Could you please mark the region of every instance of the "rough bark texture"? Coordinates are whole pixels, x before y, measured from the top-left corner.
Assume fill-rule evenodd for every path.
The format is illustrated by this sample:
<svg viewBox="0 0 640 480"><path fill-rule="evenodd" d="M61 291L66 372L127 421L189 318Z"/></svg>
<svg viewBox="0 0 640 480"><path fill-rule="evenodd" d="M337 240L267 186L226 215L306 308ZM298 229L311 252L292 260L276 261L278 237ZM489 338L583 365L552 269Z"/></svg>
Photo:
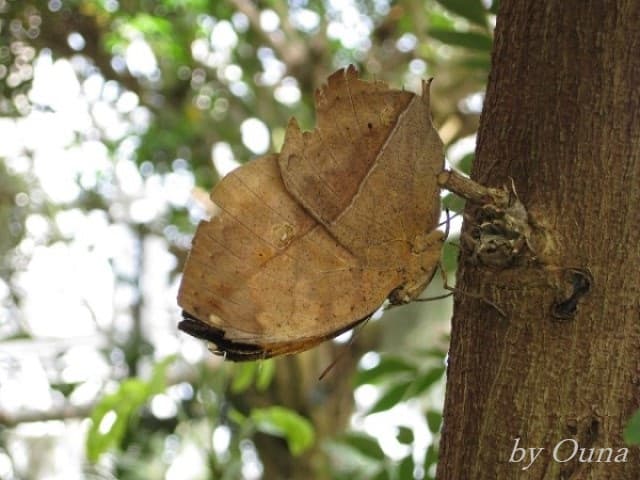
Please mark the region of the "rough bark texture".
<svg viewBox="0 0 640 480"><path fill-rule="evenodd" d="M490 186L503 186L512 177L520 199L535 220L546 226L555 241L555 252L540 263L498 270L471 264L463 250L458 285L462 289L481 293L508 313L502 320L494 310L471 296L456 296L440 462L438 479L640 479L640 455L636 447L629 450L626 462L578 462L578 456L567 462L554 461L553 448L563 439L575 439L584 449L596 448L613 448L612 460L624 445L621 435L626 422L640 404L640 279L640 34L640 1L626 0L600 2L579 0L528 1L502 0L497 23L492 67L480 129L473 179ZM578 304L576 315L561 322L550 315L552 304L562 297L562 290L552 286L560 267L588 268L594 277L591 290ZM545 449L527 470L522 469L531 461L509 462L518 437L520 447ZM568 441L558 455L563 460L572 454ZM571 295L572 287L567 283L565 293Z"/></svg>

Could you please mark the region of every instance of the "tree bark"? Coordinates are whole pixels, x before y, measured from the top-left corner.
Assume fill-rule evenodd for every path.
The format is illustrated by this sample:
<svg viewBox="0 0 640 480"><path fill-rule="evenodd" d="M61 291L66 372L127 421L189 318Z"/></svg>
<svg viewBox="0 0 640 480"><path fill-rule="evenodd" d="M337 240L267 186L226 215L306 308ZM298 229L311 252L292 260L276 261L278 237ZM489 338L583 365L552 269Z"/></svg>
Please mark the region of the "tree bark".
<svg viewBox="0 0 640 480"><path fill-rule="evenodd" d="M524 1L502 0L497 22L492 66L480 128L472 179L495 188L512 182L533 223L545 227L551 248L535 262L521 262L501 270L473 262L467 249L462 250L457 287L464 291L478 292L505 311L507 318L500 318L496 310L472 296L456 294L438 479L640 479L640 451L630 447L625 461L613 461L625 446L621 434L630 416L640 405L640 254L640 38L640 1L624 0L597 2L580 0ZM580 290L567 267L591 272L591 286ZM577 309L562 320L551 314L565 296ZM544 448L536 459L520 459L518 448ZM575 442L585 451L580 462L580 450L571 458ZM599 449L612 448L609 463L606 449L596 463ZM474 226L465 221L463 232L470 232ZM473 217L473 206L466 212Z"/></svg>

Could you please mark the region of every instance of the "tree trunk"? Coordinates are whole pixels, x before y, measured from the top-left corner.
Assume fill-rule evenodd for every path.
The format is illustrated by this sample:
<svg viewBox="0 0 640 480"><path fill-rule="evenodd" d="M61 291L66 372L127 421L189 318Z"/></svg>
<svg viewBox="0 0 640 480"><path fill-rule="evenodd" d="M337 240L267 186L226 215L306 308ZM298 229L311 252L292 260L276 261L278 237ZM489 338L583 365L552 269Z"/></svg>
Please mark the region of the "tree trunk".
<svg viewBox="0 0 640 480"><path fill-rule="evenodd" d="M640 406L640 254L640 1L628 0L598 2L581 0L524 1L502 0L497 22L493 61L479 133L477 153L472 178L486 185L498 187L512 184L534 223L545 227L551 249L537 261L497 270L472 261L469 252L462 248L458 284L461 291L478 292L505 311L504 319L494 309L470 295L456 295L438 479L640 479L640 453L634 446L623 459L622 431L631 414ZM588 269L592 275L591 289L579 284L566 268ZM552 316L554 306L562 305L563 290L570 307L564 320ZM516 448L544 448L532 463L530 451ZM580 462L580 449L572 456L576 444L585 449ZM473 226L466 222L463 231L470 232Z"/></svg>

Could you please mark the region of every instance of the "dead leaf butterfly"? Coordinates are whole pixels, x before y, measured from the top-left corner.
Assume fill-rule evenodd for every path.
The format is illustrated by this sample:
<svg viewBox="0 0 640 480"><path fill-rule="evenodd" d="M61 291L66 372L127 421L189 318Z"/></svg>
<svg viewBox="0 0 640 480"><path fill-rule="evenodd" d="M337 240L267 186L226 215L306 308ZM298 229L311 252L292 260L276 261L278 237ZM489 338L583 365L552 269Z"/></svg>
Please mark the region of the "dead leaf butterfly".
<svg viewBox="0 0 640 480"><path fill-rule="evenodd" d="M371 315L388 298L393 303L406 303L416 298L431 280L439 260L444 235L436 229L441 208L436 176L444 167L443 145L432 124L429 103L429 82L423 82L421 95L389 88L383 81L363 82L353 66L333 73L315 95L317 126L312 132L302 132L294 118L290 121L281 153L259 157L230 173L214 188L210 198L220 209L210 220L199 223L183 275L178 298L184 317L178 328L215 345L215 351L232 360L251 360L301 352L350 329Z"/></svg>

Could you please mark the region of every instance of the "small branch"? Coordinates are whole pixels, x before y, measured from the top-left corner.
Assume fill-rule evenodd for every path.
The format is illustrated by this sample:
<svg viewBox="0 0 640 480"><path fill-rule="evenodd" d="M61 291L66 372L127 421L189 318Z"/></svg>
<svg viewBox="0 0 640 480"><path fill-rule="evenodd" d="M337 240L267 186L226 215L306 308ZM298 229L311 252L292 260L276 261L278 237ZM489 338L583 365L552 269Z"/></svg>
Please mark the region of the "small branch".
<svg viewBox="0 0 640 480"><path fill-rule="evenodd" d="M509 204L509 192L503 189L497 189L484 186L475 182L469 178L465 177L454 171L450 170L444 170L438 174L438 184L442 187L474 203L481 204L491 203L501 208L506 208Z"/></svg>
<svg viewBox="0 0 640 480"><path fill-rule="evenodd" d="M0 425L6 428L13 428L22 423L39 422L45 421L62 420L88 417L93 409L95 405L91 404L79 406L65 404L60 407L46 411L22 411L18 413L12 414L0 411Z"/></svg>
<svg viewBox="0 0 640 480"><path fill-rule="evenodd" d="M470 252L470 261L498 268L506 268L524 260L540 260L539 255L547 251L549 242L542 229L538 229L544 241L536 247L534 240L534 229L527 210L518 197L513 182L510 189L504 187L499 189L484 186L454 171L444 170L438 174L438 185L475 204L477 208L465 215L465 221L471 221L472 227L461 236L463 248Z"/></svg>
<svg viewBox="0 0 640 480"><path fill-rule="evenodd" d="M24 423L85 418L89 416L95 407L102 398L102 394L88 403L80 405L74 405L68 401L61 405L50 409L46 411L30 410L23 410L11 413L6 411L0 410L0 426L7 428L13 428L20 424ZM166 382L167 387L185 382L193 383L197 380L197 376L193 370L189 369L173 373L169 373Z"/></svg>

